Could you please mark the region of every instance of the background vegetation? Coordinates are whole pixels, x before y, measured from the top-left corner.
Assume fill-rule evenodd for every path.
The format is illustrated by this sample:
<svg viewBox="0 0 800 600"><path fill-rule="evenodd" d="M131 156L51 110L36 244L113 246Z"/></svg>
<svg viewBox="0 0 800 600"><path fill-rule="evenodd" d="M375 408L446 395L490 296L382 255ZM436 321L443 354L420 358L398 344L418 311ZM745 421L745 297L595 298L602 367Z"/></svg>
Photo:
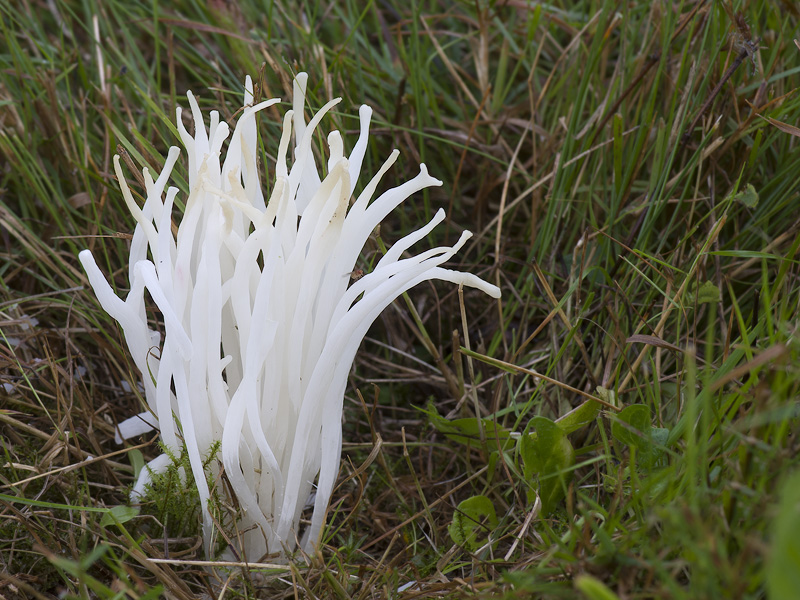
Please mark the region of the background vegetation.
<svg viewBox="0 0 800 600"><path fill-rule="evenodd" d="M797 426L800 379L797 149L800 13L793 0L569 1L262 1L0 0L0 596L7 598L299 597L308 598L556 597L615 598L793 598L797 588L800 535ZM457 293L447 286L420 286L385 313L360 351L345 401L345 457L323 544L317 556L282 569L251 568L212 575L192 561L204 559L185 488L162 481L171 502L154 500L135 519L122 508L138 462L159 452L152 435L120 448L113 443L114 424L140 410L137 378L117 326L100 309L76 260L87 246L124 292L128 238L133 228L110 168L112 155L122 153L133 182L144 165L159 170L168 146L179 143L171 122L188 89L234 122L245 74L254 75L262 97L289 96L291 74L309 71L314 108L340 94L345 100L324 128L357 129L357 106L364 102L376 109L366 170L373 173L394 146L402 150L394 182L415 174L422 160L445 184L395 210L361 258L367 271L380 250L443 206L449 221L430 242L453 240L462 226L476 233L460 264L503 287L502 302L467 292L463 322ZM263 171L269 172L283 106L260 117Z"/></svg>

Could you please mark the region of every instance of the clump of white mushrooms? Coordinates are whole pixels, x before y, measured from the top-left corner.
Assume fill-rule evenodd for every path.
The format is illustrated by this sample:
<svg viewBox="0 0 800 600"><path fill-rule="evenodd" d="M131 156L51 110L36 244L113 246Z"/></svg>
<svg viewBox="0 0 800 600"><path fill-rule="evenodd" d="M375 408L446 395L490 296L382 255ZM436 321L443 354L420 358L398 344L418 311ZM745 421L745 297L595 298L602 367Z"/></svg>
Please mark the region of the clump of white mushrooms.
<svg viewBox="0 0 800 600"><path fill-rule="evenodd" d="M377 316L402 293L424 280L438 279L474 287L499 298L500 290L471 274L444 269L440 265L452 257L471 235L466 231L454 246L434 248L413 256L405 253L445 218L441 209L429 223L396 242L369 273L351 283L351 274L367 238L386 215L416 191L442 183L429 175L424 163L416 177L373 198L379 182L399 156L396 149L351 203L367 147L371 108L360 107L360 136L348 157L339 131L329 133L327 175L321 180L312 149L312 137L322 118L340 99L331 100L306 124L303 114L307 77L303 72L294 81L293 109L285 114L270 198L264 198L257 167L257 112L279 102L278 98L254 104L251 78L245 83L244 106L224 157L221 150L231 131L216 111L211 112L208 130L196 99L188 92L195 132L192 137L184 127L178 107L176 124L188 156L189 194L174 237L171 221L178 188L166 186L180 151L171 147L163 169L155 180L145 167L146 199L141 207L135 202L116 156L113 164L127 206L137 222L131 243L129 267L130 290L124 301L115 294L87 249L79 257L101 306L121 325L134 362L142 375L148 410L119 424L120 437L127 438L157 428L167 449L178 456L185 444L201 503L206 552L210 554L215 533L208 507L210 491L202 464L213 444L221 443L218 456L240 507L241 556L253 562L265 554L293 551L299 538L305 551L313 550L321 532L340 463L342 436L341 419L347 376L360 343ZM134 486L133 496L142 495L153 473L164 471L171 461L165 453L149 463ZM145 289L162 316L164 337L147 326ZM300 530L300 514L314 491L311 525Z"/></svg>

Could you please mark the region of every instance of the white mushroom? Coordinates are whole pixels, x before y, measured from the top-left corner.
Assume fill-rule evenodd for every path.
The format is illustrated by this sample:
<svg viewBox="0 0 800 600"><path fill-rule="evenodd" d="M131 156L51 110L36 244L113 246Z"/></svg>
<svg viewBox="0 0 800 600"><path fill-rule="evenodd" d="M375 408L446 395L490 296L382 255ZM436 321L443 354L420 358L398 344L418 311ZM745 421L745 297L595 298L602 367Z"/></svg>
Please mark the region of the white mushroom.
<svg viewBox="0 0 800 600"><path fill-rule="evenodd" d="M135 202L115 157L114 165L127 206L137 223L131 245L129 293L124 301L115 295L87 249L79 256L102 307L120 323L134 361L143 376L148 411L130 418L118 427L123 439L157 427L167 448L177 455L185 444L202 507L206 552L211 553L214 528L208 509L209 489L202 462L215 441L222 443L219 457L241 508L238 531L245 531L243 555L254 561L266 553L292 551L299 534L299 517L308 498L314 496L312 521L303 538L304 549L310 552L318 541L341 460L341 416L347 376L360 343L377 316L404 291L425 280L438 279L475 287L497 299L501 291L474 275L441 268L471 235L466 231L454 246L436 248L402 259L402 255L445 218L441 209L428 224L398 241L367 275L348 285L359 254L372 231L386 215L416 191L442 184L421 165L419 175L372 200L379 182L399 156L395 150L348 210L366 152L371 108L361 106L359 138L348 158L339 131L330 132L327 175L321 180L311 148L312 137L322 118L340 99L329 101L306 125L303 116L307 75L301 72L294 82L294 109L285 114L271 196L265 203L257 169L257 112L278 102L274 99L254 105L251 78L246 79L243 112L233 132L224 161L219 154L230 130L214 111L207 131L198 103L191 92L187 94L196 129L191 137L177 112L177 128L188 155L190 192L174 238L170 224L177 188L164 189L180 151L173 147L155 182L145 168L146 199L141 209ZM164 338L148 328L145 311L145 289L163 317ZM145 468L132 494L142 494L151 472ZM155 473L169 466L164 454L149 463ZM286 158L294 128L294 159L289 170Z"/></svg>

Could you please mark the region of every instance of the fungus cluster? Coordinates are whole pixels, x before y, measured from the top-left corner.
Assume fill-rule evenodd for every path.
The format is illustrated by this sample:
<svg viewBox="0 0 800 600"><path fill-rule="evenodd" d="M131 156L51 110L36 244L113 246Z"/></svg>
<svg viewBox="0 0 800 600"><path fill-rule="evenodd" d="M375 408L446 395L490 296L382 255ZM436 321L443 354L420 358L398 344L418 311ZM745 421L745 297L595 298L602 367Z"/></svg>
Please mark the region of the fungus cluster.
<svg viewBox="0 0 800 600"><path fill-rule="evenodd" d="M293 109L285 113L270 197L264 196L257 167L257 112L280 102L277 98L254 104L251 78L245 82L244 107L233 132L214 110L207 128L196 98L187 93L194 124L194 136L185 129L178 107L176 124L188 157L189 193L174 236L173 215L179 189L166 186L181 151L173 146L157 179L144 168L145 200L139 207L123 176L118 156L113 164L127 206L136 223L130 249L128 293L124 300L116 295L87 249L79 257L100 304L121 326L134 363L142 374L147 410L119 424L119 437L127 438L156 428L170 453L187 452L202 508L206 553L213 549L214 523L208 508L210 492L203 463L210 448L218 445L220 461L241 510L237 530L244 533L239 555L254 562L267 553L290 553L299 540L306 552L312 550L320 535L340 463L342 436L341 417L347 377L360 343L377 316L403 292L425 280L437 279L474 287L498 298L501 291L474 275L442 268L471 235L466 231L452 247L436 247L415 255L406 252L445 218L441 209L428 224L397 241L367 274L352 283L350 275L369 236L386 215L416 191L442 184L421 165L419 175L373 198L381 180L399 156L396 149L358 195L353 197L367 147L371 108L360 107L360 135L348 157L339 131L328 134L327 174L320 178L311 143L322 118L340 99L328 101L307 124L303 115L307 77L303 72L294 81ZM141 496L153 474L167 469L170 459L163 453L143 470L132 493ZM161 315L163 335L148 326L145 289ZM311 524L300 531L300 515L310 498L314 498Z"/></svg>

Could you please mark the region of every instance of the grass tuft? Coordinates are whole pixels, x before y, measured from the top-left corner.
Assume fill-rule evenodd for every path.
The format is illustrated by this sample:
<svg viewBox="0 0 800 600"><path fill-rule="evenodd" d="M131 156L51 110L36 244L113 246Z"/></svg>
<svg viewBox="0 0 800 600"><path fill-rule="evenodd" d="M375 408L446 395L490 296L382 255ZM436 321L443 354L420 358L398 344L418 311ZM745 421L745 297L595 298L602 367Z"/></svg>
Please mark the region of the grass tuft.
<svg viewBox="0 0 800 600"><path fill-rule="evenodd" d="M563 2L262 2L41 2L0 0L0 595L7 597L287 597L384 598L453 597L634 598L790 598L795 588L786 574L796 562L798 437L800 283L799 150L792 128L800 124L798 10L791 1L703 0L673 4L598 0ZM122 513L139 451L148 459L159 453L157 443L144 437L120 448L113 443L114 424L141 410L137 374L124 349L121 333L88 290L76 254L88 246L124 294L131 222L112 174L111 157L119 152L131 173L160 168L168 147L179 142L172 121L187 89L234 122L245 74L254 76L257 97L288 96L294 72L309 71L309 103L320 106L335 94L345 99L324 127L356 130L352 109L363 102L375 109L365 170L374 172L393 147L401 149L397 181L423 161L444 183L391 214L361 258L367 271L385 248L441 207L448 209L447 229L431 235L433 245L455 239L463 226L476 233L460 264L503 288L501 302L432 285L417 288L383 314L360 350L345 403L344 461L320 552L304 561L214 571L206 567L188 496L157 515ZM262 170L269 181L279 110L260 116Z"/></svg>

